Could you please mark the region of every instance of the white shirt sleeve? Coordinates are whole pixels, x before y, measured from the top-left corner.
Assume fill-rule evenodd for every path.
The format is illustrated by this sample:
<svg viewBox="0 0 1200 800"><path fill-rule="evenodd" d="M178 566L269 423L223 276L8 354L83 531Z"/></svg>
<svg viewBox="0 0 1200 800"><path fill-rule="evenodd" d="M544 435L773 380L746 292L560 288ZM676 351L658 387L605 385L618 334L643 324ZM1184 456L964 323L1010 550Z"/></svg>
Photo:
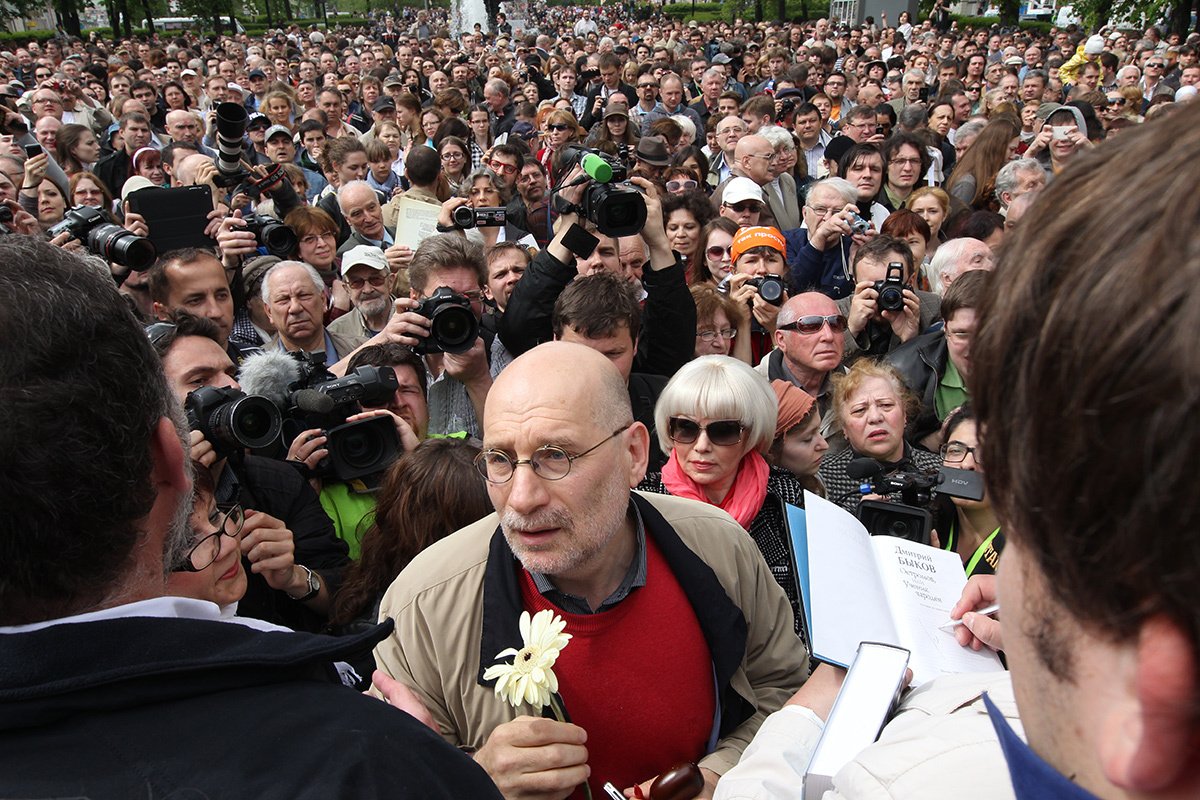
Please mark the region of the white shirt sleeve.
<svg viewBox="0 0 1200 800"><path fill-rule="evenodd" d="M824 722L808 707L786 706L767 717L735 766L720 779L713 800L794 800L801 795L804 774L811 756L821 737Z"/></svg>

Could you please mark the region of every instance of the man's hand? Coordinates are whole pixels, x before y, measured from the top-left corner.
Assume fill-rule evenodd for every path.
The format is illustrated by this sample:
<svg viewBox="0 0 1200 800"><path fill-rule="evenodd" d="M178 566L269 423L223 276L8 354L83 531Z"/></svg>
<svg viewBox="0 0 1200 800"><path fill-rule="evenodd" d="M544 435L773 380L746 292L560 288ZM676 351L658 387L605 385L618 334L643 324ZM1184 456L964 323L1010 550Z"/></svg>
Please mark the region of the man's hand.
<svg viewBox="0 0 1200 800"><path fill-rule="evenodd" d="M490 385L491 380L484 341L482 337L477 337L470 350L458 354L446 353L444 359L444 368L447 374L467 386L485 381Z"/></svg>
<svg viewBox="0 0 1200 800"><path fill-rule="evenodd" d="M216 208L207 215L207 223L204 230L205 235L212 239L216 239L221 226L229 213L229 209L223 205L218 204Z"/></svg>
<svg viewBox="0 0 1200 800"><path fill-rule="evenodd" d="M753 316L766 331L773 336L781 306L770 303L763 299L756 289L751 304L751 312Z"/></svg>
<svg viewBox="0 0 1200 800"><path fill-rule="evenodd" d="M859 336L866 328L871 319L876 316L878 294L874 288L874 281L860 281L856 284L850 307L848 318L848 329L854 338Z"/></svg>
<svg viewBox="0 0 1200 800"><path fill-rule="evenodd" d="M440 731L428 710L414 691L377 668L372 675L373 688L382 696L384 702L408 714L440 735Z"/></svg>
<svg viewBox="0 0 1200 800"><path fill-rule="evenodd" d="M393 423L405 452L410 452L420 444L420 440L413 429L403 418L387 409L371 409L347 417L347 423L381 417L389 417Z"/></svg>
<svg viewBox="0 0 1200 800"><path fill-rule="evenodd" d="M1028 147L1025 154L1026 157L1031 157L1031 155L1046 149L1049 145L1052 138L1052 127L1044 124L1043 125Z"/></svg>
<svg viewBox="0 0 1200 800"><path fill-rule="evenodd" d="M394 273L407 269L413 258L414 252L408 245L400 244L394 244L383 252L391 271Z"/></svg>
<svg viewBox="0 0 1200 800"><path fill-rule="evenodd" d="M21 208L15 200L5 200L4 204L11 212L13 219L8 226L14 233L33 236L41 234L41 229L37 219L33 215Z"/></svg>
<svg viewBox="0 0 1200 800"><path fill-rule="evenodd" d="M920 301L916 294L911 289L903 289L904 308L900 312L886 311L881 312L881 317L889 323L894 334L903 342L907 342L919 334L920 330Z"/></svg>
<svg viewBox="0 0 1200 800"><path fill-rule="evenodd" d="M675 263L665 228L661 201L654 183L642 177L636 176L629 180L642 192L647 212L646 222L640 235L646 243L651 269L663 269Z"/></svg>
<svg viewBox="0 0 1200 800"><path fill-rule="evenodd" d="M985 647L995 650L1004 650L1001 627L998 620L975 613L974 610L995 603L997 596L997 583L995 575L977 575L970 578L966 584L959 600L950 612L950 619L963 620L963 625L955 627L954 634L960 645L977 651Z"/></svg>
<svg viewBox="0 0 1200 800"><path fill-rule="evenodd" d="M149 232L148 225L143 216L135 212L127 211L125 215L124 228L135 235L142 237L149 237Z"/></svg>
<svg viewBox="0 0 1200 800"><path fill-rule="evenodd" d="M241 552L251 564L251 571L262 575L272 589L298 595L306 593L307 579L306 573L295 565L293 534L281 520L259 511L246 510L240 546Z"/></svg>
<svg viewBox="0 0 1200 800"><path fill-rule="evenodd" d="M22 187L24 189L30 189L36 192L40 184L45 176L50 157L48 153L44 151L41 154L27 159L24 166L24 177Z"/></svg>
<svg viewBox="0 0 1200 800"><path fill-rule="evenodd" d="M221 219L217 229L216 239L223 264L228 268L234 268L243 258L257 253L257 240L256 235L246 229L246 223L243 219L241 210L237 210L230 216Z"/></svg>
<svg viewBox="0 0 1200 800"><path fill-rule="evenodd" d="M310 429L302 432L294 438L286 456L286 460L305 464L310 470L315 469L320 462L329 454L325 446L327 439L324 431L320 429Z"/></svg>
<svg viewBox="0 0 1200 800"><path fill-rule="evenodd" d="M419 305L419 301L404 297L394 300L395 312L388 321L387 325L371 341L377 344L394 343L414 348L420 345L429 335L431 323L429 319L413 310Z"/></svg>
<svg viewBox="0 0 1200 800"><path fill-rule="evenodd" d="M816 250L823 251L839 241L840 236L849 236L852 232L850 221L857 208L852 204L848 204L837 213L828 215L809 235L809 242Z"/></svg>
<svg viewBox="0 0 1200 800"><path fill-rule="evenodd" d="M495 728L482 748L475 753L474 757L508 800L560 800L568 796L590 776L590 769L587 765L586 732L576 725L546 719L523 716Z"/></svg>
<svg viewBox="0 0 1200 800"><path fill-rule="evenodd" d="M190 459L206 468L211 468L217 460L217 455L213 446L203 435L200 431L193 430L189 432Z"/></svg>
<svg viewBox="0 0 1200 800"><path fill-rule="evenodd" d="M216 164L211 161L205 161L198 165L195 176L195 185L207 185L216 190L216 180L219 173Z"/></svg>

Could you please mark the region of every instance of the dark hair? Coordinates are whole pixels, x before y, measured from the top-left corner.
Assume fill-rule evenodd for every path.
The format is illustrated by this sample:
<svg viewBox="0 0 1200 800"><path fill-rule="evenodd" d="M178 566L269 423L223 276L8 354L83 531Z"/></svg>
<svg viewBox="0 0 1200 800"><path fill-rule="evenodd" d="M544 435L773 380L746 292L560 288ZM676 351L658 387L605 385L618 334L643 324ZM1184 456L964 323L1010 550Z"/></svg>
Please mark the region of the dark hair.
<svg viewBox="0 0 1200 800"><path fill-rule="evenodd" d="M484 480L472 464L480 449L466 441L457 439L429 439L401 457L389 470L378 492L373 522L362 538L360 559L347 568L344 581L337 595L330 617L331 625L344 625L373 610L374 604L400 572L423 550L435 542L491 513L492 506Z"/></svg>
<svg viewBox="0 0 1200 800"><path fill-rule="evenodd" d="M694 285L713 281L714 277L708 267L706 256L707 242L709 237L714 230L721 230L732 236L736 235L738 228L737 223L724 216L718 216L709 220L702 229L699 238L696 251L692 254L688 254L687 266L691 277L690 283Z"/></svg>
<svg viewBox="0 0 1200 800"><path fill-rule="evenodd" d="M928 244L933 235L927 222L918 214L906 208L901 208L891 213L884 222L879 233L901 240L913 233L920 235Z"/></svg>
<svg viewBox="0 0 1200 800"><path fill-rule="evenodd" d="M916 149L921 162L915 189L925 184L925 177L931 165L931 157L923 139L915 135L901 131L895 133L884 143L883 150L885 173L884 180L887 181L887 167L890 162L899 152L903 146L909 146Z"/></svg>
<svg viewBox="0 0 1200 800"><path fill-rule="evenodd" d="M968 384L978 415L989 496L1011 545L1018 545L1046 599L1089 633L1122 646L1136 642L1148 619L1164 616L1188 638L1193 662L1200 657L1200 536L1200 504L1194 502L1195 421L1200 411L1200 361L1194 355L1194 333L1200 325L1200 263L1193 240L1180 244L1177 221L1200 218L1195 154L1200 147L1200 108L1192 107L1142 126L1074 159L1039 195L1029 212L1039 223L1017 226L1001 253L995 286L980 307ZM1070 682L1077 666L1069 643L1047 629L1034 648L1047 671ZM1079 198L1110 198L1104 215Z"/></svg>
<svg viewBox="0 0 1200 800"><path fill-rule="evenodd" d="M688 159L694 159L699 166L702 174L699 179L700 185L704 187L706 179L711 167L709 159L703 152L699 146L693 144L678 150L671 157L669 162L671 166L682 166ZM696 135L700 137L700 131Z"/></svg>
<svg viewBox="0 0 1200 800"><path fill-rule="evenodd" d="M990 120L954 167L953 176L946 188L951 190L968 176L974 179L976 189L969 205L978 208L992 201L995 191L995 177L1009 160L1008 148L1013 139L1018 137L1021 131L1020 125L1009 115L1000 115Z"/></svg>
<svg viewBox="0 0 1200 800"><path fill-rule="evenodd" d="M994 234L998 230L1002 231L1004 226L1004 218L996 212L984 210L978 210L965 215L955 226L954 230L950 233L950 238L972 238L984 241Z"/></svg>
<svg viewBox="0 0 1200 800"><path fill-rule="evenodd" d="M553 331L556 338L560 338L564 329L569 326L575 329L588 338L598 338L612 335L623 325L628 327L631 339L636 343L640 331L641 311L639 298L631 283L623 277L609 272L602 272L578 278L569 283L556 300L552 316Z"/></svg>
<svg viewBox="0 0 1200 800"><path fill-rule="evenodd" d="M191 336L206 338L220 345L220 331L216 323L207 318L193 315L183 311L171 311L164 323L172 327L154 335L151 339L152 346L160 359L164 358L178 339Z"/></svg>
<svg viewBox="0 0 1200 800"><path fill-rule="evenodd" d="M148 278L148 288L152 302L166 305L170 292L170 280L167 272L167 268L174 265L188 265L205 258L213 260L220 264L218 257L210 250L203 248L180 248L161 255L149 271Z"/></svg>
<svg viewBox="0 0 1200 800"><path fill-rule="evenodd" d="M977 309L982 303L991 286L992 274L990 270L975 269L965 272L958 276L946 290L941 303L941 316L943 320L949 320L959 311L965 309Z"/></svg>
<svg viewBox="0 0 1200 800"><path fill-rule="evenodd" d="M741 106L740 111L745 114L757 117L767 116L774 120L775 114L775 110L774 101L771 97L763 95L755 95L749 99Z"/></svg>
<svg viewBox="0 0 1200 800"><path fill-rule="evenodd" d="M954 409L947 415L942 424L941 429L941 440L944 442L948 441L954 432L965 422L972 422L976 420L974 409L969 400L960 406Z"/></svg>
<svg viewBox="0 0 1200 800"><path fill-rule="evenodd" d="M162 417L181 420L178 406L148 339L106 273L35 237L0 236L0 297L0 340L10 344L0 349L0 402L6 421L0 428L0 502L6 517L0 537L0 625L18 625L86 612L119 592L136 550L147 534L137 526L156 502L152 440ZM163 562L174 559L174 542L169 539Z"/></svg>
<svg viewBox="0 0 1200 800"><path fill-rule="evenodd" d="M882 161L882 154L878 146L873 143L861 142L853 145L845 152L839 162L839 176L845 176L848 170L855 162L864 157L879 157ZM886 172L886 164L884 168Z"/></svg>
<svg viewBox="0 0 1200 800"><path fill-rule="evenodd" d="M436 183L441 167L440 157L437 151L429 147L411 147L405 159L405 171L411 183L420 186L429 186Z"/></svg>
<svg viewBox="0 0 1200 800"><path fill-rule="evenodd" d="M686 210L691 214L699 226L705 226L716 214L711 203L701 190L696 189L677 194L668 194L661 199L662 216L664 227L672 212L680 210Z"/></svg>
<svg viewBox="0 0 1200 800"><path fill-rule="evenodd" d="M410 347L393 343L378 345L365 345L356 351L348 363L346 373L351 373L360 366L372 366L409 367L414 370L422 395L426 395L428 391L426 369L423 361Z"/></svg>
<svg viewBox="0 0 1200 800"><path fill-rule="evenodd" d="M862 260L869 257L873 260L885 261L889 253L899 253L905 264L905 274L907 279L913 272L913 259L911 250L904 241L885 235L879 235L867 240L864 244L859 246L853 258L852 273L857 275L857 267Z"/></svg>
<svg viewBox="0 0 1200 800"><path fill-rule="evenodd" d="M90 130L87 126L76 124L64 124L59 129L56 136L55 156L65 172L70 173L81 172L86 166L73 155L72 151Z"/></svg>
<svg viewBox="0 0 1200 800"><path fill-rule="evenodd" d="M179 140L167 144L161 151L162 164L173 167L178 159L179 151L188 151L184 158L189 155L199 153L199 148L195 143L185 140Z"/></svg>

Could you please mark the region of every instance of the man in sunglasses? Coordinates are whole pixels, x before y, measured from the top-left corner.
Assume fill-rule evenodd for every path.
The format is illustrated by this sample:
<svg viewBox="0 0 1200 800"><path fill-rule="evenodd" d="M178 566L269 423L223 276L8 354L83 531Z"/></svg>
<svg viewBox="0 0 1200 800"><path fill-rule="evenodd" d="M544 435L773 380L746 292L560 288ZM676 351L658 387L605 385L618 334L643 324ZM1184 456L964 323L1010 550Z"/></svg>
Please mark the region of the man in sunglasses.
<svg viewBox="0 0 1200 800"><path fill-rule="evenodd" d="M736 763L763 712L771 713L806 676L807 650L790 629L788 601L746 532L716 507L630 491L646 473L649 432L633 415L624 381L609 359L590 347L555 341L528 351L500 374L489 398L484 425L484 451L476 462L497 512L426 549L388 590L380 614L396 621L396 633L374 652L381 669L415 691L446 738L471 751L507 797L565 797L586 780L597 799L609 781L630 796L679 761L698 763L706 786L697 796L711 796L718 777ZM571 640L560 652L553 671L570 723L528 716L528 705L514 708L496 697L493 678L465 665L491 666L506 647L522 647L522 611L563 614ZM742 432L714 424L711 434L723 441ZM670 670L648 667L654 652L670 660Z"/></svg>

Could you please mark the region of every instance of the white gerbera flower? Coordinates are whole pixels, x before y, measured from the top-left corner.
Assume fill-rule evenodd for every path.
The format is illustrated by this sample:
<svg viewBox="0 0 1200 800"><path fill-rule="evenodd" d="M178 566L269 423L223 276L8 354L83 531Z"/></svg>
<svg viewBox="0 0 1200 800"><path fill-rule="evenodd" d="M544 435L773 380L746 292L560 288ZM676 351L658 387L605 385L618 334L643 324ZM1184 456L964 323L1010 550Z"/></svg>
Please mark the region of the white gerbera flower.
<svg viewBox="0 0 1200 800"><path fill-rule="evenodd" d="M527 611L522 612L519 623L523 644L521 649L508 648L496 655L497 660L514 655L513 664L502 663L491 666L484 673L484 680L497 679L494 689L497 696L503 698L515 708L527 703L539 709L551 703L551 695L558 691L558 682L552 668L560 653L572 637L564 632L567 622L549 610L543 610L531 617Z"/></svg>

